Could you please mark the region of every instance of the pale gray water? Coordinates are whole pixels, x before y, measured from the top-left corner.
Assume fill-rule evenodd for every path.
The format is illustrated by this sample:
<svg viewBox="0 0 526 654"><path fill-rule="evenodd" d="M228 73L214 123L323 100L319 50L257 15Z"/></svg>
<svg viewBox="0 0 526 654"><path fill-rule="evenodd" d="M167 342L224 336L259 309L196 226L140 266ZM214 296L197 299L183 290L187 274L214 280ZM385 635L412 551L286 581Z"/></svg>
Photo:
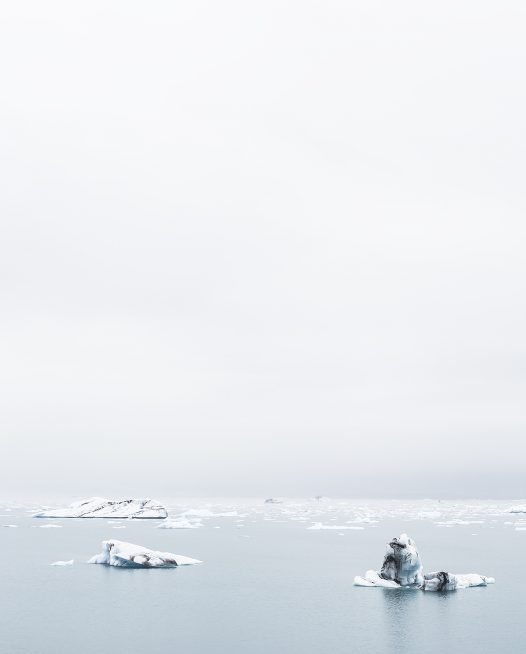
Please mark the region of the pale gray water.
<svg viewBox="0 0 526 654"><path fill-rule="evenodd" d="M53 520L63 528L40 528L46 521L29 518L23 507L1 511L0 524L19 524L18 528L0 528L0 547L3 563L0 573L0 651L4 654L91 654L244 653L395 652L413 653L524 652L526 645L526 599L521 562L526 545L526 533L504 523L521 517L486 515L483 523L440 528L433 521L386 518L361 530L307 530L314 518L304 522L292 520L277 506L251 512L244 518L209 518L201 530L156 530L157 521L124 521L125 529L116 529L105 520ZM418 544L426 570L443 569L453 572L476 572L497 577L496 585L441 594L426 594L417 591L358 588L351 585L355 575L380 566L387 539L406 530ZM143 570L118 569L84 563L92 555L99 552L101 539L116 538L201 559L204 565L177 569ZM52 561L75 559L74 566L52 567ZM349 519L348 515L331 523L339 525Z"/></svg>

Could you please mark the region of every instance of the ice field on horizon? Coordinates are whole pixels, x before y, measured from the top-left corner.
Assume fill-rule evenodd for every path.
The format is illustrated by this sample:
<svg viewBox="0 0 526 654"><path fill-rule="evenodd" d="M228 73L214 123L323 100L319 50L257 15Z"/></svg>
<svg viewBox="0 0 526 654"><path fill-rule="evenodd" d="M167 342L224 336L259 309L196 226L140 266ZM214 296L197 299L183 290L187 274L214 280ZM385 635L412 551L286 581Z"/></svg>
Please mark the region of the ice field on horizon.
<svg viewBox="0 0 526 654"><path fill-rule="evenodd" d="M520 530L526 530L526 515L521 515L526 509L526 503L515 500L384 500L317 498L280 498L279 502L268 503L262 498L182 498L178 499L164 499L161 504L156 502L152 509L161 511L157 518L152 516L147 522L160 529L196 529L205 527L211 522L226 519L232 520L240 528L246 523L256 520L290 522L296 523L298 527L314 531L358 531L375 527L388 520L412 521L417 520L425 521L440 529L470 526L475 529L484 526L491 526L506 518L502 525ZM82 519L85 515L75 514L82 512L88 500L73 502L68 509L56 508L48 503L38 504L34 502L0 502L0 523L2 527L15 528L19 526L13 519L15 510L22 511L25 515L53 520L42 525L30 525L51 528L65 526L68 520ZM123 528L126 521L137 518L137 511L141 512L140 500L133 500L122 507L119 503L107 509L105 504L100 509L92 510L96 497L89 500L88 517L108 518L107 524L112 524L114 528ZM153 503L145 507L148 514Z"/></svg>

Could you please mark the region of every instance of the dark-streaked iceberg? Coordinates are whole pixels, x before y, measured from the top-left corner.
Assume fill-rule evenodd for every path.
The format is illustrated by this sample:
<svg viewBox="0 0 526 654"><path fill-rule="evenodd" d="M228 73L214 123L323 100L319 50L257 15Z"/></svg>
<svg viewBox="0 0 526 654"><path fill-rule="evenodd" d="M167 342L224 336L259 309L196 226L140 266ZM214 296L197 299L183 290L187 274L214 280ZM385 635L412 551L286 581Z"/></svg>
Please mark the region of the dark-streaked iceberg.
<svg viewBox="0 0 526 654"><path fill-rule="evenodd" d="M202 561L184 556L165 552L156 551L137 545L113 539L102 542L103 551L99 554L92 557L87 563L111 565L116 567L139 568L169 568L187 565L192 565L202 563Z"/></svg>
<svg viewBox="0 0 526 654"><path fill-rule="evenodd" d="M476 586L484 586L495 582L494 578L472 573L468 574L455 574L444 572L435 572L424 574L422 563L415 542L404 533L398 538L394 538L388 544L382 567L379 573L369 569L363 577L357 576L354 580L354 585L363 587L406 588L413 588L428 591L438 591L453 590Z"/></svg>
<svg viewBox="0 0 526 654"><path fill-rule="evenodd" d="M143 519L165 519L168 515L165 507L155 500L147 499L110 500L98 497L88 499L73 503L68 507L56 509L46 509L32 516L38 518L120 518Z"/></svg>

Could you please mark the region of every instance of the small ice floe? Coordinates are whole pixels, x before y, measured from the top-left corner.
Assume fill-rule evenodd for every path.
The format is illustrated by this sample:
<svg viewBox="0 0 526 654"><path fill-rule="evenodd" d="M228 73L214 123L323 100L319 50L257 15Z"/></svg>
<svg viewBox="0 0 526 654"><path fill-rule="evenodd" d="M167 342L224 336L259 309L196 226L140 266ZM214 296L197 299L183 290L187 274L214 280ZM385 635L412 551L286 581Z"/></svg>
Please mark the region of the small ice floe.
<svg viewBox="0 0 526 654"><path fill-rule="evenodd" d="M37 518L122 518L145 519L163 519L167 517L167 509L155 500L145 499L111 500L98 497L94 497L89 499L73 503L69 507L57 509L46 509L34 515Z"/></svg>
<svg viewBox="0 0 526 654"><path fill-rule="evenodd" d="M137 568L168 568L187 565L192 565L202 563L202 561L184 556L165 552L156 551L137 545L112 539L107 541L102 542L103 549L102 553L91 558L87 563L102 564L118 567Z"/></svg>
<svg viewBox="0 0 526 654"><path fill-rule="evenodd" d="M513 506L509 509L509 513L526 513L526 504L524 505L517 505Z"/></svg>
<svg viewBox="0 0 526 654"><path fill-rule="evenodd" d="M54 524L46 524L42 525L39 525L40 528L62 528L62 525Z"/></svg>
<svg viewBox="0 0 526 654"><path fill-rule="evenodd" d="M364 526L350 525L327 525L320 522L315 522L309 527L306 528L309 530L337 530L341 531L342 530L364 530Z"/></svg>
<svg viewBox="0 0 526 654"><path fill-rule="evenodd" d="M436 525L441 526L451 526L464 525L479 524L483 524L486 522L483 520L471 520L454 519L446 521L439 521L435 522Z"/></svg>
<svg viewBox="0 0 526 654"><path fill-rule="evenodd" d="M65 561L60 560L55 562L50 564L50 565L55 566L68 566L73 565L74 561L75 560L71 560Z"/></svg>
<svg viewBox="0 0 526 654"><path fill-rule="evenodd" d="M199 520L189 520L183 517L176 519L172 520L168 520L160 524L157 528L164 529L194 529L198 528L203 527L203 523Z"/></svg>
<svg viewBox="0 0 526 654"><path fill-rule="evenodd" d="M5 528L18 528L18 525L14 524L4 524L6 525L1 525Z"/></svg>
<svg viewBox="0 0 526 654"><path fill-rule="evenodd" d="M266 504L280 504L284 503L280 500L276 498L268 498L263 502Z"/></svg>
<svg viewBox="0 0 526 654"><path fill-rule="evenodd" d="M404 533L399 538L395 538L388 544L381 571L368 570L364 577L356 576L353 585L366 587L403 588L412 588L427 591L446 591L460 589L475 586L485 586L495 582L494 578L476 574L454 574L441 571L424 574L422 563L415 542Z"/></svg>

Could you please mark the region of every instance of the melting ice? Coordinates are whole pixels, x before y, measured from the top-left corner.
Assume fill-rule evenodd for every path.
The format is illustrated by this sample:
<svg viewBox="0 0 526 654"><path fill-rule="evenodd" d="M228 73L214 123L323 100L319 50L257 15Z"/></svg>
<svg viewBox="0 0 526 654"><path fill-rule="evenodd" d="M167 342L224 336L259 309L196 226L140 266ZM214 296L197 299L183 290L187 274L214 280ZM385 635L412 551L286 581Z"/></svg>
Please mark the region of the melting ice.
<svg viewBox="0 0 526 654"><path fill-rule="evenodd" d="M484 586L495 582L494 578L472 573L468 574L454 574L442 571L424 574L422 563L415 542L404 533L399 538L395 538L388 544L381 571L368 570L364 577L356 576L353 584L358 586L373 587L398 588L403 587L420 589L426 591L434 591L453 590L475 586Z"/></svg>

